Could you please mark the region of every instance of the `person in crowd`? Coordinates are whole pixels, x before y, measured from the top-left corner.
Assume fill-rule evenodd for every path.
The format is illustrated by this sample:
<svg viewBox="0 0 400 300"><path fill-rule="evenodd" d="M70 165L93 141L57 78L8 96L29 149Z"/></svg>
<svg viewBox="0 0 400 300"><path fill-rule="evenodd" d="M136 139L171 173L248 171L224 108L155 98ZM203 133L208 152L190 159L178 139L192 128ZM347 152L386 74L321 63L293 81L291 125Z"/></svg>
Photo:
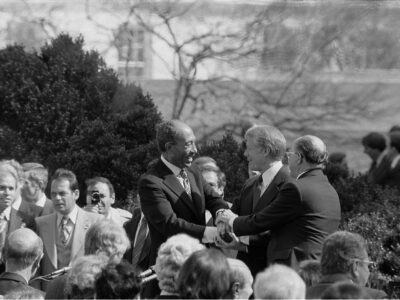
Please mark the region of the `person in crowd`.
<svg viewBox="0 0 400 300"><path fill-rule="evenodd" d="M133 217L129 211L118 208L113 208L112 206L115 202L115 193L114 188L110 181L106 178L102 177L95 177L86 181L87 190L86 191L86 204L85 210L103 215L105 218L110 219L116 222L122 226Z"/></svg>
<svg viewBox="0 0 400 300"><path fill-rule="evenodd" d="M32 204L32 206L35 217L46 215L53 213L54 209L53 204L51 200L46 197L45 191L48 181L48 170L42 165L38 163L31 162L29 163L25 163L22 165L24 172L24 176L25 180L24 184L21 189L21 195L23 200L27 202Z"/></svg>
<svg viewBox="0 0 400 300"><path fill-rule="evenodd" d="M338 282L332 285L333 286L328 287L322 295L321 299L370 299L369 295L361 287L353 283L349 282Z"/></svg>
<svg viewBox="0 0 400 300"><path fill-rule="evenodd" d="M333 152L328 156L328 160L325 167L324 172L328 179L331 183L339 179L347 179L350 175L349 167L348 167L346 158L346 154L342 152Z"/></svg>
<svg viewBox="0 0 400 300"><path fill-rule="evenodd" d="M279 189L290 179L289 169L281 163L286 151L286 141L283 135L277 128L266 125L251 127L245 134L246 149L244 154L248 159L250 169L258 171L260 175L254 176L247 180L242 189L240 197L232 204L231 211L240 216L246 216L258 212L267 207L277 199ZM266 254L270 236L269 232L261 232L263 233L240 237L240 243L236 243L236 247L239 251L236 257L246 263L254 276L267 267L267 258ZM225 245L216 244L221 246Z"/></svg>
<svg viewBox="0 0 400 300"><path fill-rule="evenodd" d="M217 223L221 222L225 223L225 227L219 226L224 230L229 229L237 236L262 233L270 229L271 235L267 251L267 263L281 263L297 269L300 261L308 259L320 259L323 240L331 233L337 230L340 221L341 213L339 198L337 193L321 170L327 158L327 150L323 141L315 136L307 135L294 140L294 151L288 153L289 157L288 162L292 177L297 178L282 185L276 199L265 207L246 216L238 216L227 209L218 216ZM222 243L222 239L218 237L218 243Z"/></svg>
<svg viewBox="0 0 400 300"><path fill-rule="evenodd" d="M39 217L35 219L38 235L42 238L44 245L44 257L41 264L40 275L45 275L51 273L56 270L66 267L76 258L83 255L83 247L85 235L90 226L102 217L101 216L84 211L76 205L76 201L79 197L79 189L78 182L74 173L65 169L58 169L53 176L51 183L51 197L56 212L49 215ZM42 281L42 289L45 290L47 283Z"/></svg>
<svg viewBox="0 0 400 300"><path fill-rule="evenodd" d="M95 281L96 277L106 266L108 262L107 258L100 255L89 255L79 257L73 262L71 268L68 273L66 277L65 290L65 294L67 299L95 299Z"/></svg>
<svg viewBox="0 0 400 300"><path fill-rule="evenodd" d="M393 132L400 132L400 125L394 125L390 128L389 133L389 134Z"/></svg>
<svg viewBox="0 0 400 300"><path fill-rule="evenodd" d="M205 219L205 210L209 209L215 220L215 215L223 209L229 207L226 203L202 178L201 174L196 170L189 168L197 151L194 133L189 126L177 120L162 122L157 128L156 139L161 156L159 160L140 178L138 187L142 211L148 223L151 237L150 256L150 265L155 263L159 246L169 237L179 233L185 233L199 239L205 243L213 243L218 233L216 227L206 226ZM157 284L148 284L146 288L150 293L145 295L150 298L159 293Z"/></svg>
<svg viewBox="0 0 400 300"><path fill-rule="evenodd" d="M6 237L12 232L19 228L25 228L23 227L35 229L34 216L28 203L22 202L19 196L18 197L19 179L16 171L13 166L0 164L0 248L2 248L5 244ZM0 262L0 273L4 271L5 267L4 262ZM1 258L1 251L0 256Z"/></svg>
<svg viewBox="0 0 400 300"><path fill-rule="evenodd" d="M320 261L318 260L305 260L301 262L300 261L299 268L297 271L301 278L302 278L306 285L306 287L309 287L316 284L320 281L321 277L321 268Z"/></svg>
<svg viewBox="0 0 400 300"><path fill-rule="evenodd" d="M125 253L124 258L128 261L134 266L141 270L146 270L150 267L149 260L149 252L151 243L151 239L147 222L141 210L140 206L134 208L132 217L129 221L124 224L124 228L130 240L131 246Z"/></svg>
<svg viewBox="0 0 400 300"><path fill-rule="evenodd" d="M198 168L201 172L205 167L211 167L218 168L217 161L212 158L208 156L200 156L193 160L193 166Z"/></svg>
<svg viewBox="0 0 400 300"><path fill-rule="evenodd" d="M157 275L159 287L161 291L160 295L156 298L161 299L179 299L179 294L176 288L176 284L175 280L183 264L190 255L196 251L202 250L206 247L200 243L199 240L193 238L185 234L178 234L169 238L160 246L156 262L154 269Z"/></svg>
<svg viewBox="0 0 400 300"><path fill-rule="evenodd" d="M13 291L28 291L38 293L42 296L44 296L42 292L31 287L28 284L38 268L43 255L43 244L41 239L31 230L27 228L22 228L14 231L7 237L4 250L5 272L0 275L0 295L5 295Z"/></svg>
<svg viewBox="0 0 400 300"><path fill-rule="evenodd" d="M120 225L111 220L105 219L103 218L91 225L86 234L84 241L84 255L87 256L94 255L101 256L107 263L110 261L118 263L121 259L126 251L130 246L129 240L125 232L121 229ZM46 299L64 299L68 296L64 293L66 280L67 275L63 275L56 278L50 282L46 290Z"/></svg>
<svg viewBox="0 0 400 300"><path fill-rule="evenodd" d="M96 299L139 299L140 291L141 287L141 283L134 267L130 264L124 261L118 263L111 263L106 266L97 277L95 284L96 295Z"/></svg>
<svg viewBox="0 0 400 300"><path fill-rule="evenodd" d="M308 288L307 291L307 299L320 299L325 290L337 282L347 282L354 283L361 287L368 294L370 299L381 299L388 296L382 291L365 287L370 274L369 267L372 263L369 259L366 246L365 241L360 235L345 231L337 231L328 236L324 242L322 251L321 264L321 269L322 277L319 283Z"/></svg>
<svg viewBox="0 0 400 300"><path fill-rule="evenodd" d="M234 296L233 285L234 287L234 280L227 259L223 253L216 249L204 249L195 252L188 258L182 266L177 279L177 289L182 300L183 299L232 299Z"/></svg>
<svg viewBox="0 0 400 300"><path fill-rule="evenodd" d="M19 289L11 291L4 296L4 299L11 300L30 300L28 299L36 300L40 300L45 299L43 294L40 290L34 289L28 289L30 290L24 289Z"/></svg>
<svg viewBox="0 0 400 300"><path fill-rule="evenodd" d="M254 280L250 270L246 264L242 261L238 259L232 258L228 258L228 262L232 273L234 283L233 290L235 299L249 299L253 292L252 286Z"/></svg>
<svg viewBox="0 0 400 300"><path fill-rule="evenodd" d="M284 265L274 264L258 274L256 277L254 285L254 293L255 299L305 299L306 291L306 287L304 282L298 274L291 268Z"/></svg>
<svg viewBox="0 0 400 300"><path fill-rule="evenodd" d="M376 184L385 184L384 180L385 180L386 175L389 170L392 158L390 153L387 148L387 138L381 133L375 132L371 132L362 138L362 144L364 148L364 153L370 157L372 161L371 165L367 173L369 181Z"/></svg>
<svg viewBox="0 0 400 300"><path fill-rule="evenodd" d="M391 154L391 161L386 173L382 174L380 183L383 185L394 188L400 189L400 131L394 131L389 134L390 142L390 148L389 150Z"/></svg>

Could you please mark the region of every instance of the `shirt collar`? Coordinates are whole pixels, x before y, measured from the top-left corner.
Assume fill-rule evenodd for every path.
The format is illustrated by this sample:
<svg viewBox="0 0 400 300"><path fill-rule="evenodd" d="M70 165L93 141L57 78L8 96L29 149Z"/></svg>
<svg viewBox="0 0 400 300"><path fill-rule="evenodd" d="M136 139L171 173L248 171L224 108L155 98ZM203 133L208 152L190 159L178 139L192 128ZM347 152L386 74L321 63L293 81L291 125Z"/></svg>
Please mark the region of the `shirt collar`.
<svg viewBox="0 0 400 300"><path fill-rule="evenodd" d="M35 204L35 205L40 207L44 207L47 199L46 195L43 193L41 197L39 199Z"/></svg>
<svg viewBox="0 0 400 300"><path fill-rule="evenodd" d="M77 205L75 203L73 210L68 214L69 218L72 222L74 224L76 224L77 217L78 211ZM59 227L63 217L65 216L63 215L58 212L57 213L57 227Z"/></svg>
<svg viewBox="0 0 400 300"><path fill-rule="evenodd" d="M263 183L264 186L268 186L272 181L283 165L284 164L280 161L276 161L278 162L274 162L271 167L266 170L262 175Z"/></svg>
<svg viewBox="0 0 400 300"><path fill-rule="evenodd" d="M161 159L164 164L172 171L175 176L178 176L181 170L182 169L178 167L169 162L165 159L163 155L161 155Z"/></svg>

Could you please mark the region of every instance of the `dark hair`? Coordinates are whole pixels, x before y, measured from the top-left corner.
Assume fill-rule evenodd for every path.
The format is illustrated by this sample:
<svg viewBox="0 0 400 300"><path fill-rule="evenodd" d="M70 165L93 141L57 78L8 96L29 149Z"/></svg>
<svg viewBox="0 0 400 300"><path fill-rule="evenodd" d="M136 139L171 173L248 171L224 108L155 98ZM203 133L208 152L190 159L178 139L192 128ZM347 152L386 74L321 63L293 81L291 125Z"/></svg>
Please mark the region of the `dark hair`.
<svg viewBox="0 0 400 300"><path fill-rule="evenodd" d="M362 138L362 143L365 147L369 147L373 149L376 149L380 151L384 151L386 147L386 140L384 135L380 133L376 132L371 132Z"/></svg>
<svg viewBox="0 0 400 300"><path fill-rule="evenodd" d="M390 136L390 146L395 148L399 153L400 151L400 131L394 131L392 132L391 132L389 136Z"/></svg>
<svg viewBox="0 0 400 300"><path fill-rule="evenodd" d="M204 249L193 253L182 266L177 279L177 289L182 299L228 299L233 298L233 290L232 288L234 281L227 259L221 251L214 249Z"/></svg>
<svg viewBox="0 0 400 300"><path fill-rule="evenodd" d="M51 182L62 179L69 181L71 191L79 190L79 185L76 176L72 171L65 169L60 168L56 170L52 177Z"/></svg>
<svg viewBox="0 0 400 300"><path fill-rule="evenodd" d="M332 163L339 164L343 163L345 158L346 158L346 153L340 152L334 152L330 154L329 154L328 158L328 162Z"/></svg>
<svg viewBox="0 0 400 300"><path fill-rule="evenodd" d="M123 261L117 264L113 263L108 264L97 277L95 284L96 296L97 299L133 299L139 294L140 290L140 281L137 273L134 266L127 262Z"/></svg>
<svg viewBox="0 0 400 300"><path fill-rule="evenodd" d="M85 183L87 188L88 188L96 184L97 183L103 183L107 185L109 189L110 195L112 198L115 194L114 187L108 179L104 177L95 177L93 178L87 179Z"/></svg>
<svg viewBox="0 0 400 300"><path fill-rule="evenodd" d="M166 151L166 146L165 148L166 143L170 142L175 144L180 134L180 131L178 130L177 125L185 125L185 124L177 120L171 120L169 121L165 121L161 123L157 126L156 137L157 145L160 152L162 153Z"/></svg>
<svg viewBox="0 0 400 300"><path fill-rule="evenodd" d="M321 299L369 299L371 298L369 294L361 287L353 283L345 282L337 282L326 289L323 293L321 297Z"/></svg>

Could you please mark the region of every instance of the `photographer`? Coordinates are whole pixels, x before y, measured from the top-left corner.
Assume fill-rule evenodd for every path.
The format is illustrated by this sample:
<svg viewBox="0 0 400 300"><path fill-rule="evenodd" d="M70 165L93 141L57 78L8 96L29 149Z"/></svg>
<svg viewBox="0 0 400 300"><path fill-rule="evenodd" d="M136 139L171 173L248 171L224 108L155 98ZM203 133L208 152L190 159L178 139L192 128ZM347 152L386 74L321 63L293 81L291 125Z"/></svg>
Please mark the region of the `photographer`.
<svg viewBox="0 0 400 300"><path fill-rule="evenodd" d="M113 186L110 181L106 178L102 177L95 177L86 181L87 190L86 197L86 204L85 210L87 211L104 215L106 219L110 219L123 226L123 224L132 218L132 214L126 210L110 207L115 201L115 194Z"/></svg>

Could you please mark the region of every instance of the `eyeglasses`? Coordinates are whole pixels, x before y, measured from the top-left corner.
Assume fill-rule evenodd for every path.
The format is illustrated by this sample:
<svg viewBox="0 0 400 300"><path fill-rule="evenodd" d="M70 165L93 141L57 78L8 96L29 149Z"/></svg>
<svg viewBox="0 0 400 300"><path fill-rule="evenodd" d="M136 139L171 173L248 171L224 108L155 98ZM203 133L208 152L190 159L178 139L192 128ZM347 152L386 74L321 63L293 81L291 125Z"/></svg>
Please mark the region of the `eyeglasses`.
<svg viewBox="0 0 400 300"><path fill-rule="evenodd" d="M361 262L369 265L368 266L368 267L370 270L375 268L376 264L374 261L360 259L354 258L355 259L351 259L356 262Z"/></svg>

